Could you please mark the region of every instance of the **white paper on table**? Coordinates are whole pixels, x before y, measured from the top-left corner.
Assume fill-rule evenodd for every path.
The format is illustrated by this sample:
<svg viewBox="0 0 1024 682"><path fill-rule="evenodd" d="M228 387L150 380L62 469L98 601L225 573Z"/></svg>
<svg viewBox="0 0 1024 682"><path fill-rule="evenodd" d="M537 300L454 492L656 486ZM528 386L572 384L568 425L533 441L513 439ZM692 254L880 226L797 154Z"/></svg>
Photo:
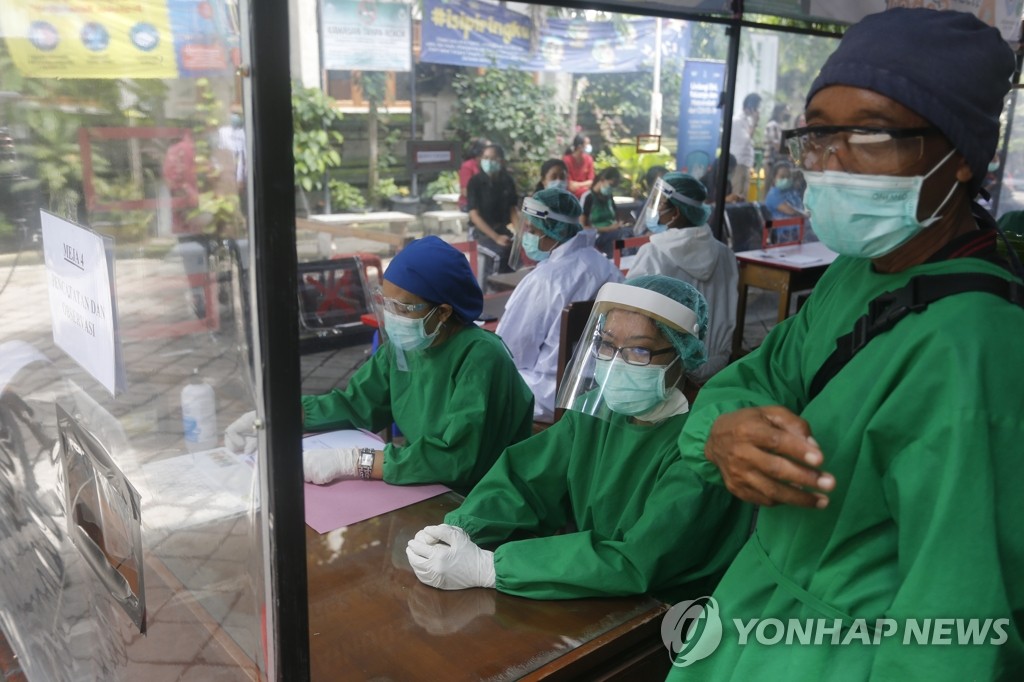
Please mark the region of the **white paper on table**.
<svg viewBox="0 0 1024 682"><path fill-rule="evenodd" d="M253 490L256 474L252 458L240 457L223 448L216 449L177 456L143 465L142 470L145 481L140 487L142 523L150 529L167 530L189 527L247 513L253 506Z"/></svg>

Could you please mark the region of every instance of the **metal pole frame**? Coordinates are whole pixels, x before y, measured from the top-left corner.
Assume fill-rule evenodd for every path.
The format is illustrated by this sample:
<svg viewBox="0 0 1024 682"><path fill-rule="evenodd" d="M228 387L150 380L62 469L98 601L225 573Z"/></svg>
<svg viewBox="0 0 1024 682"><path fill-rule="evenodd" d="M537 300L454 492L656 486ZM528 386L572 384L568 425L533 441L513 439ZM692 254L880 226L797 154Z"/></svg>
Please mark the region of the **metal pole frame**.
<svg viewBox="0 0 1024 682"><path fill-rule="evenodd" d="M291 136L280 132L292 130L288 24L289 16L287 0L251 0L247 5L249 65L252 166L251 178L252 264L257 328L258 398L262 398L265 442L259 460L262 499L264 552L269 556L269 574L265 576L267 641L269 645L267 671L269 679L304 682L310 679L310 666L303 482L301 462L294 454L301 451L300 382L298 332L294 165Z"/></svg>

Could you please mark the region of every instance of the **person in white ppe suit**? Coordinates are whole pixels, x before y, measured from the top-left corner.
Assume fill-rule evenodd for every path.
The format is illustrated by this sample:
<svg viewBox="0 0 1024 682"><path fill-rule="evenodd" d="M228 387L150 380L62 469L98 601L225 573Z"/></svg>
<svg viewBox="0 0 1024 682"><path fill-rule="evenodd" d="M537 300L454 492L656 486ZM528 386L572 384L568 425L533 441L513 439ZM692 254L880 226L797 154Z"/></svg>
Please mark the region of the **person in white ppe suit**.
<svg viewBox="0 0 1024 682"><path fill-rule="evenodd" d="M515 268L521 251L539 265L523 279L510 297L496 330L508 346L517 368L534 395L534 420L548 423L553 422L558 349L561 330L561 311L568 303L593 299L602 285L608 282L623 282L623 275L612 263L594 248L595 234L581 231L579 220L582 210L578 200L567 190L548 187L523 200L520 225L512 252Z"/></svg>
<svg viewBox="0 0 1024 682"><path fill-rule="evenodd" d="M738 294L738 270L734 254L729 247L716 239L707 223L711 207L704 203L708 193L702 182L689 175L673 171L658 180L638 221L635 231L639 234L645 231L651 233L650 242L640 247L629 273L630 277L659 274L675 278L693 285L706 299L710 313L710 326L706 344L708 360L705 364L687 375L698 383L703 383L729 363L735 325Z"/></svg>

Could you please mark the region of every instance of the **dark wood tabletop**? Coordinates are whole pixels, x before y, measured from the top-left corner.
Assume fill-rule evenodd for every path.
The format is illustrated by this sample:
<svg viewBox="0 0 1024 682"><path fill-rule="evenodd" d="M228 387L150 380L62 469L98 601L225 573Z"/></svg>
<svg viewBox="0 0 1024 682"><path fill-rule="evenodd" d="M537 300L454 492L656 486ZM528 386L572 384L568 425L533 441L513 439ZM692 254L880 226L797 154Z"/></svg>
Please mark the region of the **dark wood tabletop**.
<svg viewBox="0 0 1024 682"><path fill-rule="evenodd" d="M661 618L668 606L648 597L554 601L539 601L509 596L488 588L445 592L419 583L404 554L407 541L426 525L441 523L445 513L457 506L462 498L451 493L322 535L307 527L307 557L312 679L317 680L442 680L577 679L592 676L597 669L626 671L620 679L635 679L638 664L663 678L670 661L659 640Z"/></svg>

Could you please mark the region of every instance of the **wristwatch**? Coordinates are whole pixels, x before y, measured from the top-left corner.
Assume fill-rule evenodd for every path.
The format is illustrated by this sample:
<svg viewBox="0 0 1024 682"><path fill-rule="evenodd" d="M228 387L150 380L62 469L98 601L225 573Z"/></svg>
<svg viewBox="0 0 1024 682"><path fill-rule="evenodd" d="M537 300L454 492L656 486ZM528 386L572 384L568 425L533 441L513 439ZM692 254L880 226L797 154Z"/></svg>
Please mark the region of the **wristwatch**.
<svg viewBox="0 0 1024 682"><path fill-rule="evenodd" d="M371 448L360 448L357 464L358 477L362 480L370 480L375 459L375 450Z"/></svg>

